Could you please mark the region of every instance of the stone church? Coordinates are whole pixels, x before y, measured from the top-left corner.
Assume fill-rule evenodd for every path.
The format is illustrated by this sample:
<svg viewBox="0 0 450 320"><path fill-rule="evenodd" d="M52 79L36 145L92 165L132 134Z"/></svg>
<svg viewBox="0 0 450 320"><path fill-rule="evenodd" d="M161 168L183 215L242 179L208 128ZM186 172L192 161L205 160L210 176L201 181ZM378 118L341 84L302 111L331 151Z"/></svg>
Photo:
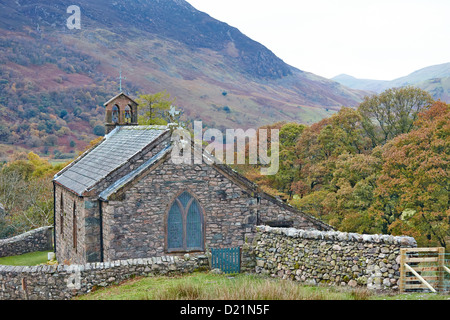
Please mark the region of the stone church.
<svg viewBox="0 0 450 320"><path fill-rule="evenodd" d="M105 104L106 114L106 135L100 143L86 152L54 176L54 234L56 257L60 263L83 263L190 253L203 253L210 248L223 248L240 246L253 237L255 226L264 225L309 229L330 230L330 226L306 214L263 192L253 183L224 164L174 164L171 160L171 130L165 126L141 126L137 124L137 103L122 92Z"/></svg>

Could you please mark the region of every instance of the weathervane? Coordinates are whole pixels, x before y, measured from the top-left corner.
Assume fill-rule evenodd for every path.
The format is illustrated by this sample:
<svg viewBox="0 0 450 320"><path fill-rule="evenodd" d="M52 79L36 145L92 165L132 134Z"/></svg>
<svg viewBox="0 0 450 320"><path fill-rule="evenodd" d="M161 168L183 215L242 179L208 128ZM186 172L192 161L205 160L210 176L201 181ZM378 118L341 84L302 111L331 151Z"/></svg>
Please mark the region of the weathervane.
<svg viewBox="0 0 450 320"><path fill-rule="evenodd" d="M170 109L167 113L169 119L168 124L169 127L172 132L178 128L181 127L181 128L184 127L184 123L181 122L179 118L181 114L181 111L177 111L175 107L172 105L171 104Z"/></svg>

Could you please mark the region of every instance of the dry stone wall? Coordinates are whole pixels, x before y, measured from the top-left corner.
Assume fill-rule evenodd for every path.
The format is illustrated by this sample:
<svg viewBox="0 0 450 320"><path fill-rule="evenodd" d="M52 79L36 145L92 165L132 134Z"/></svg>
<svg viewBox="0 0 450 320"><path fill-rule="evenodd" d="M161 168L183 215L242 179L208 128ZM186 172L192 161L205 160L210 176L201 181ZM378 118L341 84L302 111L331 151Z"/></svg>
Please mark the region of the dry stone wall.
<svg viewBox="0 0 450 320"><path fill-rule="evenodd" d="M416 241L410 237L399 237L388 235L368 235L330 231L310 231L291 228L273 228L266 226L258 226L256 236L251 249L256 265L254 269L257 273L266 274L276 277L295 280L310 284L329 284L354 287L363 286L369 289L385 289L394 290L398 289L400 248L417 246Z"/></svg>
<svg viewBox="0 0 450 320"><path fill-rule="evenodd" d="M35 229L11 238L5 239L0 240L0 257L13 256L38 251L49 251L53 250L53 227L49 226Z"/></svg>
<svg viewBox="0 0 450 320"><path fill-rule="evenodd" d="M24 266L0 266L0 300L66 300L80 294L88 293L97 287L103 287L120 282L134 276L168 275L191 272L208 267L208 256L200 256L189 256L183 257L167 256L139 259L119 260L111 262L97 263L90 263L82 265L43 265L30 267Z"/></svg>
<svg viewBox="0 0 450 320"><path fill-rule="evenodd" d="M291 228L274 228L267 226L257 226L255 236L252 243L244 243L243 248L242 270L246 272L254 272L303 282L307 284L324 284L350 286L362 286L372 289L385 289L394 290L398 289L400 247L416 247L416 241L410 237L396 237L388 235L366 235L330 231L302 230ZM41 300L69 299L80 294L88 293L98 287L103 287L115 284L134 276L146 276L180 274L209 268L209 253L205 255L165 256L137 259L118 260L109 262L68 265L10 266L0 266L0 300L22 300L26 299ZM40 229L34 233L42 233Z"/></svg>

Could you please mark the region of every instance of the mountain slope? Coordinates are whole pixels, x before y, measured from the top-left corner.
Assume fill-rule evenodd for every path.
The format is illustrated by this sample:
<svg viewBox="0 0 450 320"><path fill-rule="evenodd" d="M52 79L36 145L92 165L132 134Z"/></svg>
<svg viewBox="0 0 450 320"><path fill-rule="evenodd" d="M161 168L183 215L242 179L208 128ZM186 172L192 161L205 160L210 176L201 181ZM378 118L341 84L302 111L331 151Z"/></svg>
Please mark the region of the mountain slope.
<svg viewBox="0 0 450 320"><path fill-rule="evenodd" d="M391 81L393 85L399 86L411 84L411 85L415 84L435 78L441 78L450 77L450 63L445 63L443 64L435 65L423 68L419 70L415 71L408 75Z"/></svg>
<svg viewBox="0 0 450 320"><path fill-rule="evenodd" d="M363 79L356 78L350 75L345 74L341 74L331 79L348 87L360 90L364 90L376 92L381 92L386 88L388 81L381 80Z"/></svg>
<svg viewBox="0 0 450 320"><path fill-rule="evenodd" d="M339 75L331 79L351 88L361 90L371 91L379 93L389 88L411 85L418 87L427 91L436 99L440 99L444 101L450 102L450 87L448 79L450 78L450 63L445 63L443 64L435 65L420 69L406 76L389 81L364 79L360 79L344 74Z"/></svg>
<svg viewBox="0 0 450 320"><path fill-rule="evenodd" d="M4 0L0 4L0 143L35 149L45 153L66 152L83 147L94 137L93 130L103 124L103 102L118 92L118 78L120 66L126 79L123 84L124 90L133 96L137 93L152 93L166 89L176 100L176 104L192 119L202 119L207 125L219 128L255 127L282 120L312 123L326 116L343 105L355 106L367 93L347 88L338 83L295 68L286 64L265 47L243 35L240 31L197 10L183 0L130 0L125 3L111 0L78 0L81 11L81 30L69 30L66 26L67 8L73 2L58 0L48 2L41 0Z"/></svg>

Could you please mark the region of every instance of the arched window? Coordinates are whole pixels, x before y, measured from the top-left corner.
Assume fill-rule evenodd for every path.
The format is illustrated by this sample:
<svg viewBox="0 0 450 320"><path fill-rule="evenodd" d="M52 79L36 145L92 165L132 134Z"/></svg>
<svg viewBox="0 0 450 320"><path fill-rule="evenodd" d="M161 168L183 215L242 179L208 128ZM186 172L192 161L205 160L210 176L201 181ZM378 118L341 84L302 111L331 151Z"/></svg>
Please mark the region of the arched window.
<svg viewBox="0 0 450 320"><path fill-rule="evenodd" d="M112 122L114 123L118 123L119 121L119 107L116 105L115 104L112 108Z"/></svg>
<svg viewBox="0 0 450 320"><path fill-rule="evenodd" d="M204 251L204 222L202 210L200 205L196 199L192 195L187 192L183 192L180 196L178 196L172 204L167 217L167 252L182 251Z"/></svg>
<svg viewBox="0 0 450 320"><path fill-rule="evenodd" d="M130 106L131 105L127 105L124 110L124 114L125 122L127 123L131 123L132 121L132 110Z"/></svg>

